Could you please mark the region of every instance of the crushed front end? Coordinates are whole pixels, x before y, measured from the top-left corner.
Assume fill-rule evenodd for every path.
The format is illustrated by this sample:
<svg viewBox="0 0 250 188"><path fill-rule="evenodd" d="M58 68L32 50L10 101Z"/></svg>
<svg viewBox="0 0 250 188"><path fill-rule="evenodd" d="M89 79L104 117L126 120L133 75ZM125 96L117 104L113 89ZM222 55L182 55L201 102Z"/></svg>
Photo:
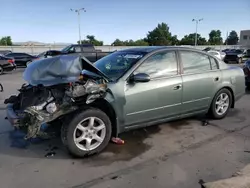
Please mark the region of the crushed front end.
<svg viewBox="0 0 250 188"><path fill-rule="evenodd" d="M24 84L19 90L19 94L11 96L3 102L7 105L7 118L12 125L16 128L25 130L27 132L25 139L40 137L46 137L48 136L42 128L43 125L50 125L51 122L60 118L64 118L66 115L79 109L84 105L88 104L96 100L96 99L105 97L106 91L106 80L101 78L97 79L92 79L87 76L81 75L81 66L75 65L79 62L82 63L81 59L70 59L69 64L71 63L74 70L68 73L73 79L72 72L73 72L75 76L74 82L69 82L69 80L65 79L60 84L60 76L68 74L64 70L68 71L68 67L65 67L62 71L63 61L60 57L51 58L47 63L54 62L61 62L62 65L54 66L56 73L56 75L52 68L37 72L35 68L41 68L39 63L35 62L27 68L27 69L33 66L32 74L27 76L34 78L37 78L29 81L34 84ZM45 84L39 84L39 76L40 73L42 80L40 83L47 83ZM31 70L25 70L24 77L25 79L25 74L30 73ZM52 80L51 84L48 84L50 79ZM34 76L34 70L37 74ZM56 67L62 70L55 69ZM47 66L51 66L49 63ZM48 76L45 81L45 77ZM54 76L54 82L52 81Z"/></svg>

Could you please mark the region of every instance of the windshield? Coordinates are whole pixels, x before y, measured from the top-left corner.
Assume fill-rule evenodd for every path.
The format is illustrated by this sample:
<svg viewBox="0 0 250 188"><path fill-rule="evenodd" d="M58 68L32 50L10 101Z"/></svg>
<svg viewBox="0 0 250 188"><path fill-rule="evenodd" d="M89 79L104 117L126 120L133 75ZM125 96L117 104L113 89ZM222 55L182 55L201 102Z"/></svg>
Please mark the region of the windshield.
<svg viewBox="0 0 250 188"><path fill-rule="evenodd" d="M118 79L122 76L136 63L143 57L147 54L144 52L119 52L119 51L111 54L102 58L94 63L95 67L96 67L103 73L111 80L114 81Z"/></svg>
<svg viewBox="0 0 250 188"><path fill-rule="evenodd" d="M45 52L38 54L37 57L43 57L44 56L46 52Z"/></svg>
<svg viewBox="0 0 250 188"><path fill-rule="evenodd" d="M60 51L65 52L69 50L72 46L73 45L68 45L70 46L67 46Z"/></svg>

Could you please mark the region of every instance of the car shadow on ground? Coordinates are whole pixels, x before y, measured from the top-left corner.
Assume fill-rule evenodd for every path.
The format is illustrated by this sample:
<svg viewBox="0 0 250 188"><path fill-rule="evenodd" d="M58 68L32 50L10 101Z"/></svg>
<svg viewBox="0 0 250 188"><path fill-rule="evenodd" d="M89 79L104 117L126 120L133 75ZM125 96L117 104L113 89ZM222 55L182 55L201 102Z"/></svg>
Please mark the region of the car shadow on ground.
<svg viewBox="0 0 250 188"><path fill-rule="evenodd" d="M96 165L108 165L116 161L128 161L134 158L139 156L153 147L154 146L144 141L148 138L155 136L161 131L162 127L168 126L165 131L171 130L178 131L182 129L188 129L189 123L190 118L186 119L171 122L166 125L156 125L123 133L119 137L125 141L125 144L121 145L110 142L106 149L104 151L97 155L86 157L84 160L89 163L93 161ZM72 160L73 159L77 159L70 155L66 149L61 142L60 135L54 138L49 140L40 140L38 139L31 142L26 142L22 139L24 135L19 131L11 131L11 132L0 135L0 155L2 154L12 156L18 156L24 158L43 158ZM201 125L203 124L203 120L198 117L196 118L201 121Z"/></svg>

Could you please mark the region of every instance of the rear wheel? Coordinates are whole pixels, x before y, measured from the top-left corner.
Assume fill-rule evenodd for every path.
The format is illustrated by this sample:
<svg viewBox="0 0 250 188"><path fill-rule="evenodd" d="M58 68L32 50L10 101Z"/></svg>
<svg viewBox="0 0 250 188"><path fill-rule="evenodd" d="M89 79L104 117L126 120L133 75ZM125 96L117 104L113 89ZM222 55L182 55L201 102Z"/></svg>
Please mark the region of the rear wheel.
<svg viewBox="0 0 250 188"><path fill-rule="evenodd" d="M83 157L95 154L101 152L108 144L110 140L111 136L111 123L108 116L103 112L98 109L92 108L84 111L76 115L68 124L64 124L62 128L62 141L67 148L71 154L77 157Z"/></svg>
<svg viewBox="0 0 250 188"><path fill-rule="evenodd" d="M230 91L229 90L224 88L225 89L222 89L218 92L217 93L214 98L211 105L210 109L210 113L214 119L220 119L224 118L227 114L231 106L232 102L232 95Z"/></svg>
<svg viewBox="0 0 250 188"><path fill-rule="evenodd" d="M2 75L4 71L3 70L2 66L0 66L0 75Z"/></svg>

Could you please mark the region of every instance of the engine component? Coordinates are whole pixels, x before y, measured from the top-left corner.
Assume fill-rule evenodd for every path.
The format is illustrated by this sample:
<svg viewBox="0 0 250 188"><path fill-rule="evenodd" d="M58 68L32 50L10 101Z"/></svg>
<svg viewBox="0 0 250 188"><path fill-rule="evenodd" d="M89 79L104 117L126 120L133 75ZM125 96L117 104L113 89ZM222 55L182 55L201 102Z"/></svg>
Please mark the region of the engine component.
<svg viewBox="0 0 250 188"><path fill-rule="evenodd" d="M51 96L50 98L41 104L36 106L33 106L34 109L39 111L43 109L48 103L54 100L53 96L52 98Z"/></svg>
<svg viewBox="0 0 250 188"><path fill-rule="evenodd" d="M56 102L51 102L53 103L49 103L46 107L46 111L50 113L50 114L54 113L57 109L57 107L55 103Z"/></svg>

